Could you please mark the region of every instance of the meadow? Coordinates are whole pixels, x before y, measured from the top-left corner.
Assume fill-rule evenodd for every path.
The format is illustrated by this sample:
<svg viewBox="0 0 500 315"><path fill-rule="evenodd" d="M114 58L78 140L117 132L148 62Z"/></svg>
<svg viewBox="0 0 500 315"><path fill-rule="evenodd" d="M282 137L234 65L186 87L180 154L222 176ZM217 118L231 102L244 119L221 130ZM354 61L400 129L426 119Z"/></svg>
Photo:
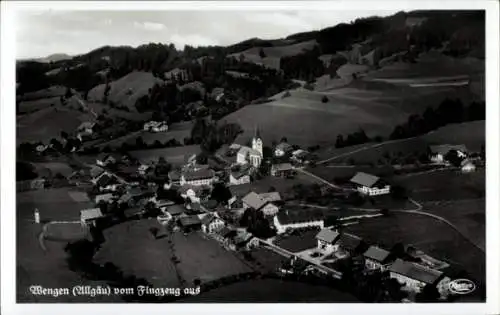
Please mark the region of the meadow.
<svg viewBox="0 0 500 315"><path fill-rule="evenodd" d="M199 145L192 145L188 146L173 147L160 149L143 150L131 151L128 153L133 157L137 159L142 163L145 164L158 161L159 157L164 157L166 161L174 165L180 165L186 162L188 158L194 154L198 154L202 151Z"/></svg>

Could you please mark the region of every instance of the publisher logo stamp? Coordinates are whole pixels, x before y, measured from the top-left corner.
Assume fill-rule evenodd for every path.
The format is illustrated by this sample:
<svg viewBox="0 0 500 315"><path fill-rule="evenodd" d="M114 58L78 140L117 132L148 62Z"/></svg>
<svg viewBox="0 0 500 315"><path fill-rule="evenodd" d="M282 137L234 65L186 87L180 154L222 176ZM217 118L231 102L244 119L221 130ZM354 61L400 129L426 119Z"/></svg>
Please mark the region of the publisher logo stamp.
<svg viewBox="0 0 500 315"><path fill-rule="evenodd" d="M463 295L468 294L474 291L476 287L474 283L470 280L466 279L458 279L451 281L449 284L449 289L451 293Z"/></svg>

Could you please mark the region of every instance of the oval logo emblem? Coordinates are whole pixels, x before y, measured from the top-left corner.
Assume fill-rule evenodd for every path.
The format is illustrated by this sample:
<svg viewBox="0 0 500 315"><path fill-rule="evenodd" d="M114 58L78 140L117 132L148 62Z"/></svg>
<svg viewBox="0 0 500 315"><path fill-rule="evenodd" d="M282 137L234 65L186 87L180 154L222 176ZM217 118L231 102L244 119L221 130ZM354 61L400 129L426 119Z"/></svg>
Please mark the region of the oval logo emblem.
<svg viewBox="0 0 500 315"><path fill-rule="evenodd" d="M474 291L476 287L474 283L470 280L466 279L458 279L451 281L449 284L449 291L455 294L468 294Z"/></svg>

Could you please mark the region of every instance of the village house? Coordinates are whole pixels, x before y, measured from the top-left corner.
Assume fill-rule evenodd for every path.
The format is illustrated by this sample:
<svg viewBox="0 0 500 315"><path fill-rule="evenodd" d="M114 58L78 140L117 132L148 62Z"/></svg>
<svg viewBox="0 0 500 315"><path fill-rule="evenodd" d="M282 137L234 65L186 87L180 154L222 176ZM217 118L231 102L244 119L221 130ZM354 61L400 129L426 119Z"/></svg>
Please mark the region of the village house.
<svg viewBox="0 0 500 315"><path fill-rule="evenodd" d="M362 172L358 172L354 177L352 177L350 181L356 185L356 189L361 193L367 195L372 196L388 194L390 193L390 185L383 180L376 176Z"/></svg>
<svg viewBox="0 0 500 315"><path fill-rule="evenodd" d="M189 232L193 231L200 230L202 225L201 221L197 215L191 215L189 216L184 216L179 218L179 225L184 232Z"/></svg>
<svg viewBox="0 0 500 315"><path fill-rule="evenodd" d="M106 171L102 168L98 166L95 165L91 167L89 171L89 175L90 175L92 179L94 179L101 175L101 174L105 172Z"/></svg>
<svg viewBox="0 0 500 315"><path fill-rule="evenodd" d="M116 198L112 193L107 193L105 194L100 194L95 196L95 204L99 204L102 201L108 203L110 203L117 199Z"/></svg>
<svg viewBox="0 0 500 315"><path fill-rule="evenodd" d="M241 199L242 198L240 198L236 196L232 196L227 202L227 208L230 209L243 209L244 207L243 203Z"/></svg>
<svg viewBox="0 0 500 315"><path fill-rule="evenodd" d="M365 259L365 265L366 269L373 270L378 270L385 271L395 259L393 255L388 251L381 248L377 246L372 245L367 249L363 255Z"/></svg>
<svg viewBox="0 0 500 315"><path fill-rule="evenodd" d="M299 149L294 151L291 154L290 160L296 163L302 164L306 163L310 153L302 149Z"/></svg>
<svg viewBox="0 0 500 315"><path fill-rule="evenodd" d="M310 227L317 227L323 230L324 226L324 222L323 215L317 212L304 210L302 211L282 211L277 214L273 219L273 223L276 229L278 234L284 233L290 229L298 229Z"/></svg>
<svg viewBox="0 0 500 315"><path fill-rule="evenodd" d="M476 171L476 166L473 162L468 159L464 159L461 164L461 170L463 173L467 173Z"/></svg>
<svg viewBox="0 0 500 315"><path fill-rule="evenodd" d="M97 158L96 160L96 164L99 166L104 167L113 164L117 163L120 159L120 157L119 156L115 154L101 153Z"/></svg>
<svg viewBox="0 0 500 315"><path fill-rule="evenodd" d="M252 147L240 146L237 154L237 158L236 163L241 165L249 163L255 168L259 168L262 162L263 156L263 143L259 133L258 129L256 129L256 133L252 139Z"/></svg>
<svg viewBox="0 0 500 315"><path fill-rule="evenodd" d="M285 142L282 142L275 146L274 155L277 157L282 157L289 153L293 151L293 147L289 144Z"/></svg>
<svg viewBox="0 0 500 315"><path fill-rule="evenodd" d="M217 215L213 214L209 213L211 214L207 214L201 218L201 227L203 232L209 234L214 233L221 230L225 225L224 221L221 220Z"/></svg>
<svg viewBox="0 0 500 315"><path fill-rule="evenodd" d="M259 197L265 201L274 203L276 205L283 203L280 193L275 191L276 192L271 192L263 193L259 194Z"/></svg>
<svg viewBox="0 0 500 315"><path fill-rule="evenodd" d="M246 164L246 165L237 166L235 167L230 171L229 182L230 185L241 185L243 184L250 183L251 179L249 174L251 170L252 167L250 165Z"/></svg>
<svg viewBox="0 0 500 315"><path fill-rule="evenodd" d="M427 285L437 286L439 282L443 277L443 273L437 270L431 269L415 263L401 260L402 259L397 259L388 269L390 273L390 278L393 278L397 280L402 284L404 284L406 288L410 290L418 293Z"/></svg>
<svg viewBox="0 0 500 315"><path fill-rule="evenodd" d="M278 213L279 209L277 206L272 203L268 202L263 199L257 194L255 192L251 192L246 195L246 196L242 198L243 208L246 209L250 208L255 210L258 211L262 211L263 214L267 216L272 216Z"/></svg>
<svg viewBox="0 0 500 315"><path fill-rule="evenodd" d="M216 179L214 171L207 168L203 168L198 170L192 171L187 171L182 174L180 178L180 185L182 186L187 184L197 186L207 185L211 185Z"/></svg>
<svg viewBox="0 0 500 315"><path fill-rule="evenodd" d="M35 151L39 154L40 154L46 151L48 147L47 145L39 144L41 145L37 145L35 149Z"/></svg>
<svg viewBox="0 0 500 315"><path fill-rule="evenodd" d="M368 246L363 240L363 239L355 235L347 233L342 233L338 239L337 242L338 247L338 251L340 251L348 255L353 256L357 254L362 253L366 250Z"/></svg>
<svg viewBox="0 0 500 315"><path fill-rule="evenodd" d="M81 136L89 136L93 134L96 123L94 122L82 122L77 129L78 134Z"/></svg>
<svg viewBox="0 0 500 315"><path fill-rule="evenodd" d="M188 199L193 203L201 203L200 196L203 189L203 187L201 186L189 185L190 184L182 186L178 189L179 196L180 195L184 200Z"/></svg>
<svg viewBox="0 0 500 315"><path fill-rule="evenodd" d="M105 172L100 175L92 180L92 183L101 191L116 191L118 188L122 183L116 176L107 172Z"/></svg>
<svg viewBox="0 0 500 315"><path fill-rule="evenodd" d="M332 252L336 252L338 249L338 244L336 244L337 241L340 236L340 234L336 231L329 229L322 229L315 237L317 241L317 246L320 251L328 253Z"/></svg>
<svg viewBox="0 0 500 315"><path fill-rule="evenodd" d="M446 144L442 145L436 145L430 146L429 151L430 149L430 160L435 163L442 163L446 162L445 159L446 154L454 150L456 151L459 158L466 158L467 156L467 149L464 144L458 145L453 145Z"/></svg>
<svg viewBox="0 0 500 315"><path fill-rule="evenodd" d="M163 121L150 121L146 123L145 123L143 127L144 132L145 131L154 132L164 132L168 131L168 126L167 122Z"/></svg>
<svg viewBox="0 0 500 315"><path fill-rule="evenodd" d="M176 204L172 205L169 205L164 208L166 209L161 209L168 213L173 217L178 217L183 214L185 213L185 208L181 205Z"/></svg>
<svg viewBox="0 0 500 315"><path fill-rule="evenodd" d="M180 184L181 174L179 171L175 170L168 172L168 177L170 184Z"/></svg>
<svg viewBox="0 0 500 315"><path fill-rule="evenodd" d="M284 177L289 176L294 174L294 170L293 166L289 163L282 163L280 164L273 164L271 167L271 175L277 177Z"/></svg>
<svg viewBox="0 0 500 315"><path fill-rule="evenodd" d="M98 219L103 217L103 215L100 209L98 208L93 208L91 209L85 209L80 211L80 215L81 225L84 226L88 226L90 225L95 226L96 222Z"/></svg>
<svg viewBox="0 0 500 315"><path fill-rule="evenodd" d="M151 170L151 166L146 164L141 164L137 169L137 173L142 176L145 176L147 173L150 168Z"/></svg>

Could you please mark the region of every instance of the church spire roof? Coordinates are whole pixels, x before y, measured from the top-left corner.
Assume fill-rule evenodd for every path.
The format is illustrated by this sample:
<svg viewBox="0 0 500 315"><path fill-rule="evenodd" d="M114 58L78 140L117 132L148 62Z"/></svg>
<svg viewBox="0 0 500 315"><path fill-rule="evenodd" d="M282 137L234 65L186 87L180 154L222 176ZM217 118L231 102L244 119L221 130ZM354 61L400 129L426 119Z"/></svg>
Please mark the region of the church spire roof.
<svg viewBox="0 0 500 315"><path fill-rule="evenodd" d="M258 125L255 126L255 131L254 138L257 139L261 139L260 131L258 127Z"/></svg>

